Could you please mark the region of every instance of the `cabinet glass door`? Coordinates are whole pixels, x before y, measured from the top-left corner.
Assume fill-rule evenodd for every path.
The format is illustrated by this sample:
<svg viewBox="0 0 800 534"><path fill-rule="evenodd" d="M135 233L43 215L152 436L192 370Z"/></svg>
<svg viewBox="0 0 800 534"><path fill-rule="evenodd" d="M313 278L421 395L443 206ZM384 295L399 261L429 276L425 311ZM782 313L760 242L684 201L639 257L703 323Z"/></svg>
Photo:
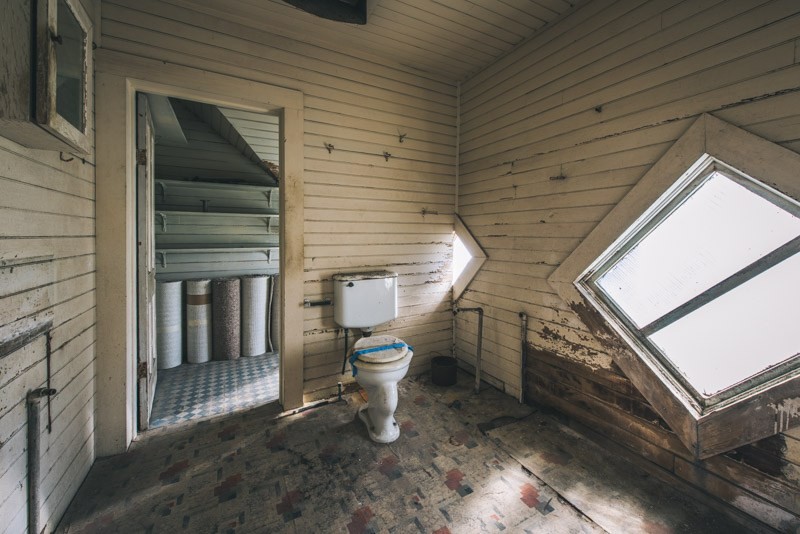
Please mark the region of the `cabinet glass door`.
<svg viewBox="0 0 800 534"><path fill-rule="evenodd" d="M58 33L55 39L56 65L56 112L79 131L84 131L85 111L85 71L87 47L87 34L81 26L75 14L65 0L58 0L57 11L57 21Z"/></svg>

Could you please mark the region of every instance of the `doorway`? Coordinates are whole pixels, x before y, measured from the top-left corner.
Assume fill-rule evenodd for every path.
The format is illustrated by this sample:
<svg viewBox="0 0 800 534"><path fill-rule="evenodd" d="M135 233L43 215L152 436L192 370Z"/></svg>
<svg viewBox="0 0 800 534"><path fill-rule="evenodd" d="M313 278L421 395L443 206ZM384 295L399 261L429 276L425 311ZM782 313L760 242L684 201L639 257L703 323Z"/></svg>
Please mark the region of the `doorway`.
<svg viewBox="0 0 800 534"><path fill-rule="evenodd" d="M279 284L280 222L280 114L260 113L139 91L136 96L137 135L138 357L138 429L158 428L247 409L279 400L279 364L280 328Z"/></svg>
<svg viewBox="0 0 800 534"><path fill-rule="evenodd" d="M303 405L303 183L304 109L302 92L269 84L147 58L99 49L96 53L96 134L95 138L96 176L97 309L96 374L96 454L102 456L125 452L138 431L137 259L138 255L136 197L136 92L169 96L249 111L274 113L280 116L280 154L281 166L279 287L282 297L277 299L281 314L280 343L280 406L285 411Z"/></svg>

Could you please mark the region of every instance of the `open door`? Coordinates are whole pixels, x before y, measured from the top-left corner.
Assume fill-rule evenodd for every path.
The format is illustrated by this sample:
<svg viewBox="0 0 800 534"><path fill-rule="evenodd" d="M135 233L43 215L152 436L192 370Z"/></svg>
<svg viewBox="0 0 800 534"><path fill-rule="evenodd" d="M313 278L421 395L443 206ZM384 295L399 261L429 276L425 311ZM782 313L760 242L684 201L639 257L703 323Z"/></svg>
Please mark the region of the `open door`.
<svg viewBox="0 0 800 534"><path fill-rule="evenodd" d="M155 259L155 249L153 224L154 216L153 178L154 140L153 125L146 94L137 93L137 147L136 152L137 174L137 220L138 270L137 279L138 331L138 351L137 374L138 379L139 431L148 429L155 391L157 376L156 346Z"/></svg>

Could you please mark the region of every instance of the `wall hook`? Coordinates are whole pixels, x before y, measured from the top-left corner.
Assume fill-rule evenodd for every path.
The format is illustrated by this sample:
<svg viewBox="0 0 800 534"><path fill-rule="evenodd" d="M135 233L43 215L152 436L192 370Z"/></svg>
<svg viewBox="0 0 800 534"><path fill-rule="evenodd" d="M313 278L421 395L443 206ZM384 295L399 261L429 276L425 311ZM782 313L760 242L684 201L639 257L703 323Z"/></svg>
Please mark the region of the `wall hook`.
<svg viewBox="0 0 800 534"><path fill-rule="evenodd" d="M389 158L392 156L389 152L385 151L383 152L383 156L388 163Z"/></svg>
<svg viewBox="0 0 800 534"><path fill-rule="evenodd" d="M72 157L67 158L64 156L64 152L60 152L60 153L59 157L61 161L66 162L70 162L74 160L76 158Z"/></svg>
<svg viewBox="0 0 800 534"><path fill-rule="evenodd" d="M329 154L332 153L333 149L335 148L334 145L326 142L325 141L324 146L327 150Z"/></svg>
<svg viewBox="0 0 800 534"><path fill-rule="evenodd" d="M567 176L564 174L563 169L563 165L564 164L560 165L559 174L554 176L550 176L550 178L549 179L554 181L561 180L566 180Z"/></svg>

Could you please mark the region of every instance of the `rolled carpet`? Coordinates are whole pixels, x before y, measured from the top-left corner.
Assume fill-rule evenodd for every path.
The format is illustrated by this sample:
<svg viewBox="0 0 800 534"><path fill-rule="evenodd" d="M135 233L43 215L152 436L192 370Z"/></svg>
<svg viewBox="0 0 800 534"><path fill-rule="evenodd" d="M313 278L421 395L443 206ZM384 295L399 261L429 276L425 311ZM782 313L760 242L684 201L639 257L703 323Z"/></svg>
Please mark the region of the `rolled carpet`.
<svg viewBox="0 0 800 534"><path fill-rule="evenodd" d="M157 282L156 289L156 339L157 365L158 369L167 369L179 366L182 362L183 345L182 330L182 282L177 280L172 282Z"/></svg>
<svg viewBox="0 0 800 534"><path fill-rule="evenodd" d="M226 279L215 279L212 283L212 320L213 360L230 360L237 359L240 355L241 320L240 313L240 278L228 278Z"/></svg>
<svg viewBox="0 0 800 534"><path fill-rule="evenodd" d="M192 363L204 363L210 361L212 344L212 326L211 280L192 280L186 281L186 323L187 333L186 337L187 349L187 362Z"/></svg>
<svg viewBox="0 0 800 534"><path fill-rule="evenodd" d="M243 276L241 283L241 324L242 344L241 348L242 356L254 356L266 353L266 324L269 281L267 275Z"/></svg>

